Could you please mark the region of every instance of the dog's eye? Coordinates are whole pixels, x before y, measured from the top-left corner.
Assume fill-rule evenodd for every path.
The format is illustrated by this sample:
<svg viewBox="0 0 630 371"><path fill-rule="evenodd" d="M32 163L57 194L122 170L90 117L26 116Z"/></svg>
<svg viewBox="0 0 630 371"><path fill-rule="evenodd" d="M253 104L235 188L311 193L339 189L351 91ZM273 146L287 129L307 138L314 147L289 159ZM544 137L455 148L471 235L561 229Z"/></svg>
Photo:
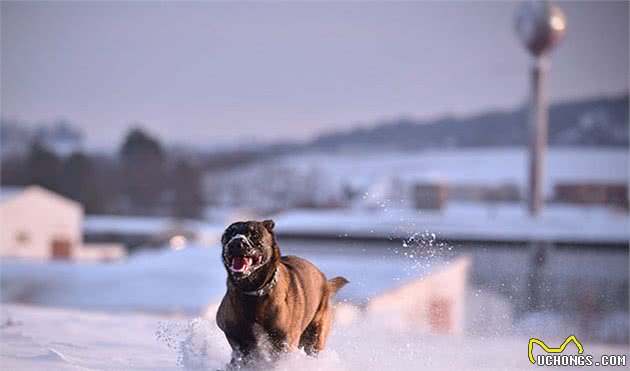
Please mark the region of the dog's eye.
<svg viewBox="0 0 630 371"><path fill-rule="evenodd" d="M228 230L226 230L222 237L222 243L225 244L229 239L231 235L231 232L229 228Z"/></svg>

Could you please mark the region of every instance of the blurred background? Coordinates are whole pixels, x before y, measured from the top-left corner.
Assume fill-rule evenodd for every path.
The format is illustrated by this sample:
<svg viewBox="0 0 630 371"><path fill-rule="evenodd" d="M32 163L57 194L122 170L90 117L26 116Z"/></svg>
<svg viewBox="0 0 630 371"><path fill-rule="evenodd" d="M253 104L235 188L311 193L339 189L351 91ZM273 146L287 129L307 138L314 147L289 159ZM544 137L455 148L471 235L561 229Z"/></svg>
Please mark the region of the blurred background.
<svg viewBox="0 0 630 371"><path fill-rule="evenodd" d="M225 274L219 260L219 237L229 222L274 217L281 251L311 258L329 276L344 274L352 283L338 296L339 304L364 314L387 312L397 325L431 333L473 334L494 337L518 335L563 338L571 334L597 343L627 344L629 340L629 213L628 208L629 82L628 2L559 2L566 19L566 36L547 56L548 143L541 186L544 207L538 216L529 215L529 135L532 57L514 30L520 2L314 3L114 2L1 2L1 144L0 238L2 302L41 306L194 315L217 303L224 291ZM401 296L413 298L406 309L396 305Z"/></svg>

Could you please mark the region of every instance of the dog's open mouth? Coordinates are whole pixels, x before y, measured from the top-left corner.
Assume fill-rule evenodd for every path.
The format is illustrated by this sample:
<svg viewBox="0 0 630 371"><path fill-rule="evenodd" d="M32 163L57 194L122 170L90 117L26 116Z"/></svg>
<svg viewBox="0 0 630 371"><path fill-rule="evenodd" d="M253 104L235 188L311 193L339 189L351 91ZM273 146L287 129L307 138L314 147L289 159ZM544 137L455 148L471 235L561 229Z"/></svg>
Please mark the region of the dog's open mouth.
<svg viewBox="0 0 630 371"><path fill-rule="evenodd" d="M234 256L230 258L230 269L232 272L243 273L249 273L257 266L262 262L262 255L251 255L249 256Z"/></svg>

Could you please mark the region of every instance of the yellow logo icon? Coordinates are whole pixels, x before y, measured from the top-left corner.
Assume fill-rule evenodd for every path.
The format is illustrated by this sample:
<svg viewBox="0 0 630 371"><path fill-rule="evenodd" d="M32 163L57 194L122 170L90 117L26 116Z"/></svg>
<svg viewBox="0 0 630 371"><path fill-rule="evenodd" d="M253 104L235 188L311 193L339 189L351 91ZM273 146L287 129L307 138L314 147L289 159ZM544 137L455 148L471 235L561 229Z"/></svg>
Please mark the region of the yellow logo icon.
<svg viewBox="0 0 630 371"><path fill-rule="evenodd" d="M582 354L584 350L582 345L577 339L575 335L569 335L559 348L551 348L547 346L544 342L538 339L534 338L530 338L528 345L528 353L529 359L532 364L536 363L532 352L534 344L538 344L545 352L550 353L560 353L564 351L567 346L570 342L574 342L578 349L578 354Z"/></svg>

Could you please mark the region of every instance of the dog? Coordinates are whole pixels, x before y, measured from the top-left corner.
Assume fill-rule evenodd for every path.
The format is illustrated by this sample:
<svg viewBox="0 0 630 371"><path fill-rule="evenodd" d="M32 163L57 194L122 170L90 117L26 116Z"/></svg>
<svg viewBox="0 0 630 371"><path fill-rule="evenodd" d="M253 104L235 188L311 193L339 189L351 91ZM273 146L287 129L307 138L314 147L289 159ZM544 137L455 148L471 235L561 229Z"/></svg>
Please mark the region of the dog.
<svg viewBox="0 0 630 371"><path fill-rule="evenodd" d="M222 260L227 272L227 290L216 315L217 324L224 333L232 349L231 367L239 367L257 359L274 360L281 354L301 348L309 355L314 356L324 348L330 329L332 318L330 298L349 281L342 277L336 277L330 280L315 266L306 260L295 256L281 256L273 231L275 224L273 220L238 222L231 224L222 235ZM267 344L262 350L261 343Z"/></svg>

